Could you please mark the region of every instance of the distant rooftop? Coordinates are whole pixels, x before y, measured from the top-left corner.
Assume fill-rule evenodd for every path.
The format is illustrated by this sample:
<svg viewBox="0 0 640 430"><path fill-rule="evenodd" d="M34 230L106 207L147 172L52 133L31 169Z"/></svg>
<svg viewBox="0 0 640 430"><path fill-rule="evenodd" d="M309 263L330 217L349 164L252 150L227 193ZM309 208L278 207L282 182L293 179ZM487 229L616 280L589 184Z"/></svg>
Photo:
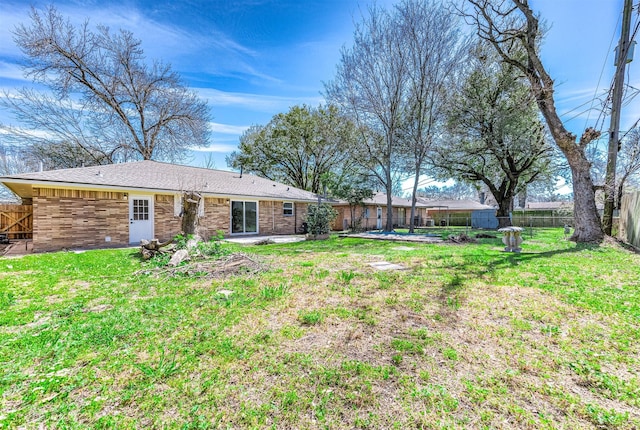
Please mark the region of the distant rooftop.
<svg viewBox="0 0 640 430"><path fill-rule="evenodd" d="M525 209L540 210L548 210L569 209L573 209L573 202L565 201L554 201L550 202L527 202L525 205ZM521 209L520 207L516 209Z"/></svg>
<svg viewBox="0 0 640 430"><path fill-rule="evenodd" d="M452 210L482 210L495 209L493 206L482 204L476 201L463 199L461 200L428 200L423 198L419 198L424 208L436 208Z"/></svg>

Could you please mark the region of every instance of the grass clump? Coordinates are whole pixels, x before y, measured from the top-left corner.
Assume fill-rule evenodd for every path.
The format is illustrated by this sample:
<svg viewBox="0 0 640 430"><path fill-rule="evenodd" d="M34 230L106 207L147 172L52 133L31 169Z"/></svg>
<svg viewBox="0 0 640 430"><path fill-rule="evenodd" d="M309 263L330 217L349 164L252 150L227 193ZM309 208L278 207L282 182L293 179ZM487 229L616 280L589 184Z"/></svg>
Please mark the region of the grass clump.
<svg viewBox="0 0 640 430"><path fill-rule="evenodd" d="M299 312L298 317L299 320L302 324L311 326L312 325L318 325L323 321L324 317L323 313L318 310L313 310L307 311L303 310Z"/></svg>

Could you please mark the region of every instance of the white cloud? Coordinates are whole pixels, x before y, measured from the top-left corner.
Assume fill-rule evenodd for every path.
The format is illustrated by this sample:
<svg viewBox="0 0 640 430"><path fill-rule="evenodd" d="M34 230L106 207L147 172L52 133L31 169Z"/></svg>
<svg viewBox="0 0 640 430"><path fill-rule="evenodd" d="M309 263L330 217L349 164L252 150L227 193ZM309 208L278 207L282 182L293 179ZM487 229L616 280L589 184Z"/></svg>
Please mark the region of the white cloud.
<svg viewBox="0 0 640 430"><path fill-rule="evenodd" d="M10 63L4 61L0 61L0 79L6 79L26 81L23 74L22 68L18 64Z"/></svg>
<svg viewBox="0 0 640 430"><path fill-rule="evenodd" d="M240 135L250 126L240 126L225 124L211 122L209 125L210 130L215 133L227 134L236 135Z"/></svg>
<svg viewBox="0 0 640 430"><path fill-rule="evenodd" d="M28 129L21 127L13 127L10 131L3 127L0 127L0 134L10 134L17 131L23 135L29 135L38 138L44 139L48 138L52 138L54 136L50 132L42 130L38 130Z"/></svg>
<svg viewBox="0 0 640 430"><path fill-rule="evenodd" d="M13 31L18 24L25 22L28 18L29 8L27 4L15 5L17 4L2 4L2 24L0 27L0 56L8 56L13 57L18 56L21 54L13 39Z"/></svg>
<svg viewBox="0 0 640 430"><path fill-rule="evenodd" d="M263 111L274 111L285 110L292 105L305 104L316 105L323 102L323 98L319 96L315 97L303 97L262 95L246 93L226 92L209 88L199 88L195 90L213 106L234 106L248 108Z"/></svg>
<svg viewBox="0 0 640 430"><path fill-rule="evenodd" d="M229 153L237 149L237 145L230 144L216 143L217 144L212 144L207 147L194 147L188 148L191 150L197 152Z"/></svg>

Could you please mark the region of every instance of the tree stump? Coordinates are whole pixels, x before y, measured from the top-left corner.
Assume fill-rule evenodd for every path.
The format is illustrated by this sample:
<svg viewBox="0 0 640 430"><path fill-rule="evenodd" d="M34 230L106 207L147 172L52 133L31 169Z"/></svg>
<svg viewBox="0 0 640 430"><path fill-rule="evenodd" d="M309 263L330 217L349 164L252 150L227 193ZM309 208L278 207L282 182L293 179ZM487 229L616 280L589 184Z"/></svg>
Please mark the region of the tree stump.
<svg viewBox="0 0 640 430"><path fill-rule="evenodd" d="M166 242L162 243L157 239L154 238L150 241L144 239L140 241L140 251L143 259L147 260L154 257L158 253L165 252L169 252L170 249L163 250L163 248L169 245L174 241L172 239Z"/></svg>
<svg viewBox="0 0 640 430"><path fill-rule="evenodd" d="M174 267L178 266L181 262L186 260L189 259L189 252L185 249L180 249L175 252L172 256L167 266Z"/></svg>

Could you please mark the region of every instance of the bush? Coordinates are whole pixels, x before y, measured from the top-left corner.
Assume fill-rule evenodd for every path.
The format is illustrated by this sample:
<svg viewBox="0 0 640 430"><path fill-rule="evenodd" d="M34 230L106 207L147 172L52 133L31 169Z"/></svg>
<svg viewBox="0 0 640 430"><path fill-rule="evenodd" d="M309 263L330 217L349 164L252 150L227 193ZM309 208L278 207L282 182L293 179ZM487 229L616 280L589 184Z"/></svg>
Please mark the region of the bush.
<svg viewBox="0 0 640 430"><path fill-rule="evenodd" d="M193 254L205 257L220 257L229 254L229 250L224 248L222 242L224 235L220 230L214 235L212 236L208 242L198 241L192 249L188 249L191 254ZM176 245L176 249L186 249L188 248L187 243L191 240L197 239L195 235L184 235L180 234L174 237L174 241Z"/></svg>
<svg viewBox="0 0 640 430"><path fill-rule="evenodd" d="M308 230L310 234L317 235L328 234L330 231L330 225L336 217L337 213L332 206L326 203L318 205L314 204L308 205L307 213L305 217L305 221L308 226Z"/></svg>

